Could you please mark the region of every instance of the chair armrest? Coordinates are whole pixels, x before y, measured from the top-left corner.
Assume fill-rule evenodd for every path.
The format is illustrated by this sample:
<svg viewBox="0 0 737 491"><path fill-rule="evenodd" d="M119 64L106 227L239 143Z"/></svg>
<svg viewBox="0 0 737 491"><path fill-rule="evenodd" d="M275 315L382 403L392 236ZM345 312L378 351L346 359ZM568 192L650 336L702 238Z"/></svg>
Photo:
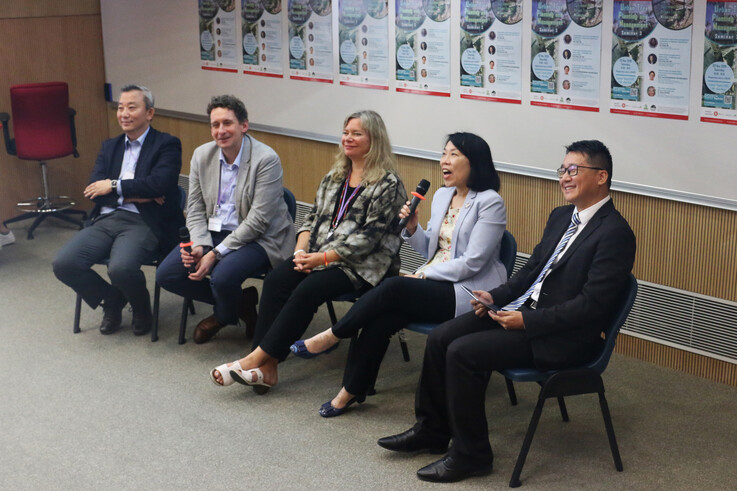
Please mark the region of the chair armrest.
<svg viewBox="0 0 737 491"><path fill-rule="evenodd" d="M77 141L75 121L74 119L77 112L72 108L68 108L69 117L71 134L72 141L73 147L73 156L78 159L80 156L77 150Z"/></svg>
<svg viewBox="0 0 737 491"><path fill-rule="evenodd" d="M9 155L16 155L15 140L10 138L9 129L8 123L10 119L10 115L3 111L0 115L0 122L2 126L3 134L6 150Z"/></svg>

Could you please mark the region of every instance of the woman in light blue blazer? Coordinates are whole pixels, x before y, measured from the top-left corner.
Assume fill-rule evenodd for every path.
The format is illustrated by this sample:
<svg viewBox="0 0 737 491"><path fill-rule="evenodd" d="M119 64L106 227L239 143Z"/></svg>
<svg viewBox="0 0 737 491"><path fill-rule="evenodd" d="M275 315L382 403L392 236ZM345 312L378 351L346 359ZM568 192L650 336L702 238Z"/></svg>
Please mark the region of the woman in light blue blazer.
<svg viewBox="0 0 737 491"><path fill-rule="evenodd" d="M453 133L448 138L440 162L444 184L433 196L431 215L426 231L419 225L417 211L411 216L402 234L403 239L429 260L412 275L389 278L361 297L344 317L333 327L309 339L296 342L291 348L296 356L310 358L332 350L341 338L351 338L360 331L360 335L349 353L342 388L336 397L322 405L319 412L324 417L339 416L354 402L362 402L375 379L391 336L411 322L441 323L471 310L470 297L462 290L463 285L471 290L488 290L506 282L506 271L499 258L502 237L506 227L506 212L503 200L498 193L500 181L495 169L488 144L479 136L468 133ZM405 204L400 213L401 218L409 216L409 206Z"/></svg>

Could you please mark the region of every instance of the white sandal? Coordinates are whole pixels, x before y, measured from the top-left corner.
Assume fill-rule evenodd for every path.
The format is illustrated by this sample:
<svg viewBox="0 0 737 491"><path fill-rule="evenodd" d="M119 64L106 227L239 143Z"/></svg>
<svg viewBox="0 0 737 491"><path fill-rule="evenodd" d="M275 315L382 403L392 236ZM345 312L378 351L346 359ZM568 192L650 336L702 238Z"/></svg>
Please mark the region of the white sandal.
<svg viewBox="0 0 737 491"><path fill-rule="evenodd" d="M235 380L231 376L231 372L239 371L242 370L239 360L230 363L226 363L216 367L210 371L209 375L212 381L217 385L221 387L228 386L233 384ZM223 383L219 383L216 378L214 373L216 370L219 372Z"/></svg>
<svg viewBox="0 0 737 491"><path fill-rule="evenodd" d="M248 386L252 386L255 393L262 395L266 393L272 386L263 382L264 378L264 375L260 368L252 368L254 369L245 370L241 369L240 371L232 370L230 372L230 376L234 381ZM248 373L253 373L255 377L253 378L248 378Z"/></svg>

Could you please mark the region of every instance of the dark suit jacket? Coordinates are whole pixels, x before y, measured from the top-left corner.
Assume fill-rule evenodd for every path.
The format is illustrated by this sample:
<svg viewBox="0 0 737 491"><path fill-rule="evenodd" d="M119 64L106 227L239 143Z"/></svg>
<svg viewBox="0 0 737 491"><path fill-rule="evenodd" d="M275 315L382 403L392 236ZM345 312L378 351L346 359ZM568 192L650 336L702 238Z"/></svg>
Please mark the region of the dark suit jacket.
<svg viewBox="0 0 737 491"><path fill-rule="evenodd" d="M180 139L156 130L152 127L145 139L137 162L134 178L120 181L124 197L153 198L164 196L165 200L163 206L153 202L136 204L142 218L158 238L160 251L165 255L177 244L179 227L184 225L183 213L181 208L178 187L178 178L182 164ZM105 179L118 179L121 169L124 151L125 135L120 135L103 142L90 177L90 183ZM98 216L102 206L117 207L119 195L114 189L113 192L95 199L95 206L90 217L94 220Z"/></svg>
<svg viewBox="0 0 737 491"><path fill-rule="evenodd" d="M530 342L537 368L542 369L560 368L585 363L595 357L602 347L601 330L611 317L634 262L636 246L634 234L626 221L615 208L611 200L599 209L544 280L536 310L522 310L527 336ZM491 291L495 304L503 306L521 296L534 281L552 253L569 225L574 205L555 208L550 215L541 240L526 264L505 284Z"/></svg>

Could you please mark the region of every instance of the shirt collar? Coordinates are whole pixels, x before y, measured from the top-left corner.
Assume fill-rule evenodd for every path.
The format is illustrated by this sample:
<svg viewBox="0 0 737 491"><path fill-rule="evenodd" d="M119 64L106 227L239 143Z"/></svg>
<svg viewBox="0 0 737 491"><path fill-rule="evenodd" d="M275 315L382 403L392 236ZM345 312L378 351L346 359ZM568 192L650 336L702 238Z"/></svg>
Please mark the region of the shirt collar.
<svg viewBox="0 0 737 491"><path fill-rule="evenodd" d="M581 226L585 226L601 207L605 204L612 198L608 195L598 202L584 210L580 211L579 212L577 208L573 211L578 214Z"/></svg>
<svg viewBox="0 0 737 491"><path fill-rule="evenodd" d="M234 161L231 168L238 169L240 165L242 156L243 155L247 139L245 133L244 135L239 152ZM221 166L225 165L227 169L228 165L224 155L222 149L220 149L219 156Z"/></svg>
<svg viewBox="0 0 737 491"><path fill-rule="evenodd" d="M139 142L142 148L143 142L144 144L145 139L151 128L150 125L143 134L135 140L130 140L128 136L126 134L125 139L126 143L129 143L135 141Z"/></svg>

